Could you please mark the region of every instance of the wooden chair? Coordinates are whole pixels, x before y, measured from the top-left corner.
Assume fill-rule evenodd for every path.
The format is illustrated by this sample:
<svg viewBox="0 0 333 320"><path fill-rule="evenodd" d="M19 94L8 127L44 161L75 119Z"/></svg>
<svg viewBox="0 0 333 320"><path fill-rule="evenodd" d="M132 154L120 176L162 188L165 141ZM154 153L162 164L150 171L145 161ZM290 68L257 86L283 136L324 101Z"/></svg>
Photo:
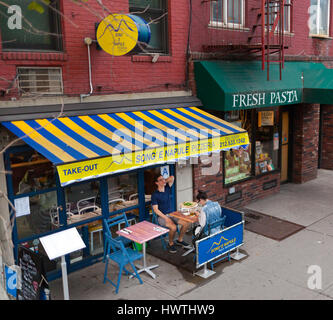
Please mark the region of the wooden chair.
<svg viewBox="0 0 333 320"><path fill-rule="evenodd" d="M94 241L93 237L94 233L99 233L99 242L102 243L102 235L103 227L101 222L95 223L97 224L92 223L88 225L88 231L90 235L90 251L93 252L94 250ZM92 206L87 206L80 209L78 213L80 215L81 215L87 212L93 212L101 209L99 207L95 205L90 205Z"/></svg>
<svg viewBox="0 0 333 320"><path fill-rule="evenodd" d="M50 209L49 213L50 217L51 223L52 226L58 228L60 225L59 218L59 214L57 206L52 206Z"/></svg>
<svg viewBox="0 0 333 320"><path fill-rule="evenodd" d="M89 198L80 199L77 203L77 209L79 215L81 210L82 209L86 207L95 206L96 206L96 197L87 197Z"/></svg>

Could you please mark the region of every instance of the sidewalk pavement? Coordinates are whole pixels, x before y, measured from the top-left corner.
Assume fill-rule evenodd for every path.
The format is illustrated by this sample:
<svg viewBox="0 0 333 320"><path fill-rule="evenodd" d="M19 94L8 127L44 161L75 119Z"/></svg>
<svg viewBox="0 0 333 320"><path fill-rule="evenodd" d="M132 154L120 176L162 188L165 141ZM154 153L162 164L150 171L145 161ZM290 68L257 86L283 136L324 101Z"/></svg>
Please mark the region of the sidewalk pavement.
<svg viewBox="0 0 333 320"><path fill-rule="evenodd" d="M114 294L114 287L107 283L103 284L104 263L101 262L68 275L69 291L70 299L79 300L117 300L121 299L130 300L184 300L224 300L245 299L272 300L279 299L292 300L296 299L309 300L333 300L333 205L333 171L319 170L317 179L301 185L291 184L282 185L279 193L255 202L246 207L254 210L305 226L303 230L279 242L245 230L242 251L246 253L247 257L239 261L225 262L216 267L216 274L206 280L192 275L170 264L149 255L147 256L149 265L159 263L159 268L153 270L157 276L155 280L146 274L141 275L144 284L140 285L137 279L129 279L124 275L121 280L119 294ZM309 279L312 275L310 266L317 266L321 269L322 280L321 287L316 289L308 288ZM51 295L54 300L63 300L62 279L57 279L50 283ZM115 279L117 271L115 267L111 277Z"/></svg>

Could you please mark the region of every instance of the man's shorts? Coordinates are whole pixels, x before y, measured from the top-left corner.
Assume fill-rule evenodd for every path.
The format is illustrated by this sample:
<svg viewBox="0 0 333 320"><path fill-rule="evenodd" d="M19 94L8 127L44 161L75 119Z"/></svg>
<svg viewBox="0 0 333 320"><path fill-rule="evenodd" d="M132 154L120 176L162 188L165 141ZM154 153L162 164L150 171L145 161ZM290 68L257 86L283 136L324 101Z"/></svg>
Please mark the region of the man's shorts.
<svg viewBox="0 0 333 320"><path fill-rule="evenodd" d="M161 225L159 226L166 227L165 219L162 218L158 216L158 223ZM179 219L171 216L168 214L165 215L170 218L175 224L176 226L178 223Z"/></svg>

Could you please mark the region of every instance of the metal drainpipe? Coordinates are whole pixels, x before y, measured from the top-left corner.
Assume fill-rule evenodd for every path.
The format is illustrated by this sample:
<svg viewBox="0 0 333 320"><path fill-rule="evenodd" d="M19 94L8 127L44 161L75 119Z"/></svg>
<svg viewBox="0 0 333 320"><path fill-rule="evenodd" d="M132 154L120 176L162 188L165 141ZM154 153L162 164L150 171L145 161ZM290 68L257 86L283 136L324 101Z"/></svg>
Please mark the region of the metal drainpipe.
<svg viewBox="0 0 333 320"><path fill-rule="evenodd" d="M90 50L90 46L92 42L92 39L88 37L87 36L84 40L85 44L87 45L88 55L89 74L89 76L90 92L87 94L80 94L80 99L82 104L82 102L83 98L88 97L93 93L92 79L91 74L91 63Z"/></svg>

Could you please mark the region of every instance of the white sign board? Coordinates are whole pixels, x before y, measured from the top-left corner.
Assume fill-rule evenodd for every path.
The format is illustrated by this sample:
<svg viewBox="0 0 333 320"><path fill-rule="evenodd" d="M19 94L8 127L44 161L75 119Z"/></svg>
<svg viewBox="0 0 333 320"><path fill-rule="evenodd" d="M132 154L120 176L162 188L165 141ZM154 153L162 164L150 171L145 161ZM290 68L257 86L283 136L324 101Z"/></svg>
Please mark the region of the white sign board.
<svg viewBox="0 0 333 320"><path fill-rule="evenodd" d="M30 208L29 197L22 197L24 198L19 198L14 200L14 204L16 212L16 218L22 216L31 214L30 213Z"/></svg>
<svg viewBox="0 0 333 320"><path fill-rule="evenodd" d="M70 253L81 249L86 247L83 241L76 228L72 228L59 232L40 238L40 240L50 260L52 260Z"/></svg>

